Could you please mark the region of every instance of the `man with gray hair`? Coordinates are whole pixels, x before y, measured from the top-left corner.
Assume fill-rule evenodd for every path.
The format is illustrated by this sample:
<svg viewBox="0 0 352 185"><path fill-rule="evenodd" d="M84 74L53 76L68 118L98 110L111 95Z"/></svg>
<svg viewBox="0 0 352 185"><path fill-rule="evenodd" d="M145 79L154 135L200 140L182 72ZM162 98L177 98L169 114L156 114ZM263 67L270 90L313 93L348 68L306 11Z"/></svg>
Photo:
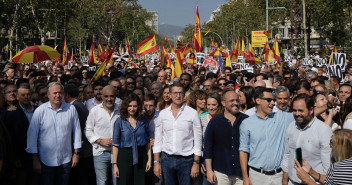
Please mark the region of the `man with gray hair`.
<svg viewBox="0 0 352 185"><path fill-rule="evenodd" d="M273 93L274 97L276 100L276 104L274 108L274 112L275 112L278 110L285 111L289 111L290 95L290 93L287 87L283 86L278 86L274 91ZM276 111L275 110L276 108Z"/></svg>
<svg viewBox="0 0 352 185"><path fill-rule="evenodd" d="M35 172L41 172L41 184L59 184L61 185L68 184L70 171L71 168L76 166L79 160L79 150L81 147L81 132L79 118L76 110L74 106L63 101L63 86L57 82L53 82L48 85L48 90L47 94L49 99L49 102L43 104L35 110L30 123L27 136L27 152L33 154L33 167ZM74 153L72 156L72 145L74 149Z"/></svg>
<svg viewBox="0 0 352 185"><path fill-rule="evenodd" d="M305 77L308 82L311 82L311 80L317 77L317 73L314 71L310 71L308 72L307 72Z"/></svg>

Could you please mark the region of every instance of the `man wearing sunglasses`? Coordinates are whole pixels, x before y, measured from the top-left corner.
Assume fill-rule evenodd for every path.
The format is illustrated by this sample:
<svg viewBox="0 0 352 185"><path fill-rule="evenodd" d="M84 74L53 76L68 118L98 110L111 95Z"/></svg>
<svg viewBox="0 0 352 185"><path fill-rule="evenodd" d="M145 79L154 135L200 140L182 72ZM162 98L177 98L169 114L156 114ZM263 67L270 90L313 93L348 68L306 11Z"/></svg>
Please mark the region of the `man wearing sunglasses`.
<svg viewBox="0 0 352 185"><path fill-rule="evenodd" d="M275 104L275 100L273 97L271 89L261 87L257 87L254 94L254 98L257 110L255 115L251 116L243 121L240 127L240 145L239 149L240 153L240 161L243 177L243 185L250 185L248 184L259 185L281 185L282 181L282 170L280 166L283 157L284 149L284 142L285 132L288 126L294 119L291 113L280 111L273 113L273 111ZM249 173L247 172L249 167Z"/></svg>

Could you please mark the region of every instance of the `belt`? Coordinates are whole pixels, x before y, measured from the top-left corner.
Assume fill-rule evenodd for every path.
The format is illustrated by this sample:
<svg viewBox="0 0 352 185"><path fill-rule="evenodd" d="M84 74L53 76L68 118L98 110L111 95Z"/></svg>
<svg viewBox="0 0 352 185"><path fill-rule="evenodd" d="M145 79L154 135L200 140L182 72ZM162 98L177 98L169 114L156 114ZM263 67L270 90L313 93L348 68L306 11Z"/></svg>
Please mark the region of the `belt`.
<svg viewBox="0 0 352 185"><path fill-rule="evenodd" d="M256 171L260 173L262 173L266 175L273 175L278 173L282 171L282 169L280 168L274 170L266 171L262 169L258 169L250 166L250 168L254 170L255 171Z"/></svg>
<svg viewBox="0 0 352 185"><path fill-rule="evenodd" d="M193 155L186 156L178 155L172 155L165 153L167 152L161 152L164 153L166 156L171 157L176 159L185 158L193 158Z"/></svg>

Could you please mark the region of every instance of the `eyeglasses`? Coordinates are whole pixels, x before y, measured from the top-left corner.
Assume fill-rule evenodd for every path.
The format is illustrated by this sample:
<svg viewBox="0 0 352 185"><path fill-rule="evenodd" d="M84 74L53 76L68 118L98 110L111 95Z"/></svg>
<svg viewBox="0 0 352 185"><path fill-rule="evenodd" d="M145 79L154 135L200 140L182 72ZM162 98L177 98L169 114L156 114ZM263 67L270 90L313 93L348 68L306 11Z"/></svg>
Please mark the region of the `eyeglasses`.
<svg viewBox="0 0 352 185"><path fill-rule="evenodd" d="M320 94L325 95L325 92L324 91L320 91L315 89L313 89L313 93L316 94Z"/></svg>
<svg viewBox="0 0 352 185"><path fill-rule="evenodd" d="M262 97L258 99L260 99L265 100L269 103L273 101L275 102L277 100L274 98L266 98Z"/></svg>

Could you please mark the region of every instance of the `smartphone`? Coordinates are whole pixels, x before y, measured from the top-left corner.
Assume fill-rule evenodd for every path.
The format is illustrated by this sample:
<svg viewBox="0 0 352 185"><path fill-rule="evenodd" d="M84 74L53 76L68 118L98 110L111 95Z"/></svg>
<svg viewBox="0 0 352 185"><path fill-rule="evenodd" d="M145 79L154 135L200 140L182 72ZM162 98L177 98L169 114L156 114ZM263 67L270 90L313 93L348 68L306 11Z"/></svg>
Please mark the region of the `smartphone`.
<svg viewBox="0 0 352 185"><path fill-rule="evenodd" d="M302 151L302 149L300 148L296 148L295 152L296 154L296 160L298 161L301 166L303 166Z"/></svg>

